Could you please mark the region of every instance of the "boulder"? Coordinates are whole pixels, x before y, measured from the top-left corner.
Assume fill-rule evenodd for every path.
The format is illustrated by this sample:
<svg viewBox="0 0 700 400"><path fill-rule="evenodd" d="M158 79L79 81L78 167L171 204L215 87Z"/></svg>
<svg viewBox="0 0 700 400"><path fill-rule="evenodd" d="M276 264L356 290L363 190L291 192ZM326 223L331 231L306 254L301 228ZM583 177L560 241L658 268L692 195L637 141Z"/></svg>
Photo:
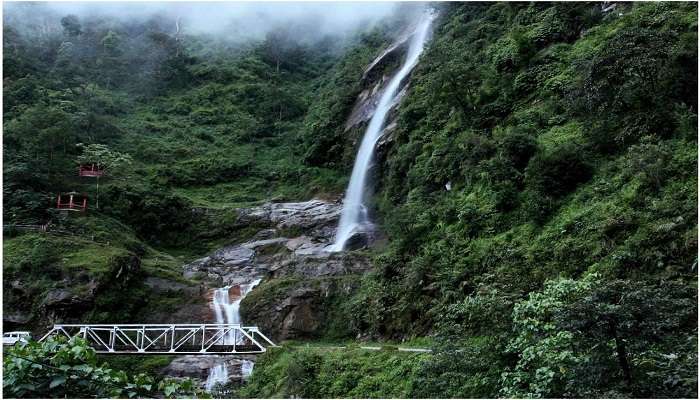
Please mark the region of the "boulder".
<svg viewBox="0 0 700 400"><path fill-rule="evenodd" d="M79 317L92 308L94 301L94 290L90 290L84 293L77 294L68 289L62 288L58 288L47 291L41 306L42 310L42 321L48 326L57 322L79 322Z"/></svg>
<svg viewBox="0 0 700 400"><path fill-rule="evenodd" d="M52 308L66 307L80 302L80 299L76 296L68 289L55 289L49 291L46 295L44 301L44 306Z"/></svg>
<svg viewBox="0 0 700 400"><path fill-rule="evenodd" d="M210 255L183 266L183 273L186 278L191 278L203 275L222 284L226 281L226 277L234 273L243 274L255 274L260 275L260 272L254 272L256 268L252 262L255 252L253 249L240 245L231 245L217 250Z"/></svg>
<svg viewBox="0 0 700 400"><path fill-rule="evenodd" d="M255 360L255 356L238 355L234 356L201 355L187 355L174 358L161 372L165 376L181 378L188 377L198 379L202 385L206 382L210 369L223 363L226 364L230 382L242 382L250 372L250 368Z"/></svg>
<svg viewBox="0 0 700 400"><path fill-rule="evenodd" d="M279 293L283 298L266 298L263 302L253 304L248 300L250 296L246 297L242 308L244 319L257 325L267 335L277 340L310 337L319 332L321 324L325 317L323 305L323 288L303 284L286 293Z"/></svg>
<svg viewBox="0 0 700 400"><path fill-rule="evenodd" d="M355 250L365 248L374 242L378 235L378 231L374 225L370 223L366 223L358 227L354 231L345 243L345 250Z"/></svg>
<svg viewBox="0 0 700 400"><path fill-rule="evenodd" d="M4 329L7 330L13 330L17 327L22 327L29 323L31 319L31 315L28 312L15 311L11 312L7 312L3 313L3 326L10 329Z"/></svg>

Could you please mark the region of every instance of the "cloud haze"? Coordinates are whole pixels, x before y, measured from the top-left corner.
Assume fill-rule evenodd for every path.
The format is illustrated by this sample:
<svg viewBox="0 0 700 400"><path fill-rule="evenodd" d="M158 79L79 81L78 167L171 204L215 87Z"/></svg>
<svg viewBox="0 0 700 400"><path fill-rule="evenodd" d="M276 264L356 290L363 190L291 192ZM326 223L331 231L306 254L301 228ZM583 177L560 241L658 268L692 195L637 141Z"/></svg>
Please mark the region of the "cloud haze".
<svg viewBox="0 0 700 400"><path fill-rule="evenodd" d="M100 16L133 19L147 18L158 15L180 20L183 33L200 34L228 35L230 39L239 40L261 37L270 29L284 25L300 27L314 34L332 34L341 35L360 29L367 29L379 21L395 13L400 6L405 11L418 7L416 3L410 6L396 2L156 2L52 2L35 4L60 17L69 14L75 14L80 17L91 16ZM4 8L6 14L14 8L27 3L5 3Z"/></svg>

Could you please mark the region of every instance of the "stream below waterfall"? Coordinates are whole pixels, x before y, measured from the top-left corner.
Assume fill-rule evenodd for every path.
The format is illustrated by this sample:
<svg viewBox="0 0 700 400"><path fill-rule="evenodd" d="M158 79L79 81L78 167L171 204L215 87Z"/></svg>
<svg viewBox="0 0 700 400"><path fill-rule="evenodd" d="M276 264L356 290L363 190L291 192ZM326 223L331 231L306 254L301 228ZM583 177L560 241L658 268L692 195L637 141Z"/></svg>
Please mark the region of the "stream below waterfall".
<svg viewBox="0 0 700 400"><path fill-rule="evenodd" d="M260 283L261 279L257 279L249 283L228 286L215 290L212 299L211 305L215 314L217 324L242 324L240 313L240 304L244 297L256 286ZM226 384L229 380L229 373L227 363L224 361L210 368L205 387L206 391L211 391L217 386ZM254 362L250 360L242 360L240 366L241 370L240 375L243 379L247 378L252 372ZM231 332L222 339L223 344L230 344L235 342L239 342L242 338L236 338L234 332Z"/></svg>

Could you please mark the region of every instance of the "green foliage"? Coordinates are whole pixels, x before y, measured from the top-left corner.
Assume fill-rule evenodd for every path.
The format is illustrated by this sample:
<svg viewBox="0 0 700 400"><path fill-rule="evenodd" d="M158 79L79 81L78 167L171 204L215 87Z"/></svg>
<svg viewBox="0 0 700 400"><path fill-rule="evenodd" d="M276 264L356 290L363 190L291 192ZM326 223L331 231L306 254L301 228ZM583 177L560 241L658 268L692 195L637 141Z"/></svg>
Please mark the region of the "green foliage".
<svg viewBox="0 0 700 400"><path fill-rule="evenodd" d="M605 42L594 56L585 72L583 88L586 92L587 109L595 116L595 121L589 132L594 143L606 149L619 145L634 143L643 135L650 134L662 137L673 131L675 121L669 121L667 115L671 110L675 101L688 101L684 99L679 99L675 93L675 82L679 74L672 64L669 43L673 42L676 32L660 31L636 27L618 30L610 39ZM682 75L681 79L689 79Z"/></svg>
<svg viewBox="0 0 700 400"><path fill-rule="evenodd" d="M499 354L504 344L497 338L476 336L462 341L440 344L435 349L436 354L423 361L413 384L412 398L492 398L499 397L497 391L504 362Z"/></svg>
<svg viewBox="0 0 700 400"><path fill-rule="evenodd" d="M131 24L119 19L56 15L40 5L32 14L21 5L8 11L8 34L4 43L12 73L5 82L5 193L5 216L18 223L45 222L51 217L46 211L55 192L80 190L86 182L74 181L75 162L93 162L92 158L119 155L133 158L126 177L106 183L100 202L113 193L145 186L157 199L173 198L174 193L186 188L188 195L180 207L204 206L229 207L273 197L302 200L310 196L337 192L344 183L337 171L303 165L302 129L311 99L319 85L330 86L331 68L342 50L328 41L298 41L280 34L260 42L234 44L203 36L171 36L169 19ZM174 245L192 240L173 241L171 233L160 227L147 232L134 223L141 239ZM50 32L44 37L31 22L41 15L63 24L64 32ZM214 197L208 193L217 183L239 188L246 196ZM169 231L181 232L190 219L185 217ZM131 208L132 221L140 221L140 208ZM108 214L119 217L107 198ZM355 76L344 77L349 86L358 80ZM29 44L34 34L43 40ZM365 48L363 58L372 55ZM355 60L355 69L363 63Z"/></svg>
<svg viewBox="0 0 700 400"><path fill-rule="evenodd" d="M528 188L525 193L530 206L528 211L534 221L544 221L551 211L555 207L559 198L565 195L590 178L591 174L591 169L581 148L575 144L567 143L552 150L548 153L540 153L531 159L526 169L524 182Z"/></svg>
<svg viewBox="0 0 700 400"><path fill-rule="evenodd" d="M370 351L357 348L349 348L345 350L328 350L322 348L296 349L291 348L273 349L258 359L253 375L249 383L236 394L242 397L286 397L323 398L353 398L357 397L380 398L399 398L412 397L414 382L418 374L421 362L427 356L388 351Z"/></svg>
<svg viewBox="0 0 700 400"><path fill-rule="evenodd" d="M248 160L242 160L230 157L209 157L189 160L188 161L165 167L158 173L158 178L166 184L177 186L210 185L235 180L247 176L251 168L251 162Z"/></svg>
<svg viewBox="0 0 700 400"><path fill-rule="evenodd" d="M531 293L528 299L516 304L513 311L513 325L516 336L510 340L506 351L519 355L514 368L503 373L501 395L508 397L606 397L617 393L628 392L637 397L659 395L663 397L684 396L692 397L697 390L697 375L684 368L698 364L691 338L697 335L697 288L674 282L663 283L616 281L602 282L595 274L578 281L563 279L548 282L541 292ZM653 364L650 359L668 359L668 363ZM654 382L660 375L669 374L663 382ZM685 350L681 356L675 354L679 348Z"/></svg>
<svg viewBox="0 0 700 400"><path fill-rule="evenodd" d="M112 173L116 170L126 167L132 163L132 159L130 155L117 152L110 149L106 145L94 144L85 145L79 142L77 146L82 149L82 152L76 160L80 163L89 164L93 163L97 165L97 167L108 173Z"/></svg>
<svg viewBox="0 0 700 400"><path fill-rule="evenodd" d="M3 361L3 395L7 397L26 398L84 398L99 397L126 398L162 396L166 398L185 398L202 397L203 393L198 390L192 381L168 379L157 381L144 374L130 375L123 371L110 369L106 364L98 365L95 351L81 338L66 339L61 337L48 339L40 343L32 341L25 343L21 342L13 346L5 355Z"/></svg>
<svg viewBox="0 0 700 400"><path fill-rule="evenodd" d="M503 382L502 395L509 397L553 397L565 390L564 384L575 379L573 366L584 361L580 356L571 351L574 338L573 332L559 330L553 322L555 315L561 311L565 304L591 288L595 275L581 281L563 280L547 284L542 292L531 293L528 299L515 305L513 312L514 329L518 335L510 341L506 350L519 354L519 360L512 372L508 371L503 374Z"/></svg>
<svg viewBox="0 0 700 400"><path fill-rule="evenodd" d="M633 293L635 284L656 287L658 280L672 280L692 293L697 275L697 165L696 90L682 90L679 81L696 88L697 6L689 4L618 4L619 12L604 13L588 4L462 4L446 6L437 22L434 37L413 74L410 88L397 113L398 124L391 147L379 161L377 208L381 223L392 243L377 259L377 271L363 280L351 303L354 329L379 336L402 337L435 333L449 342L431 363L431 371L445 380L425 378L423 397L440 396L440 390L461 397L530 396L558 397L653 396L694 395L689 375L671 371L676 386L663 387L652 382L666 367L636 375L646 367L629 360L633 384L628 385L616 355L607 345L612 336L592 344L587 338L594 332L580 333L551 315L566 312L587 289L580 277L596 272L605 280L628 282L629 287L616 286L619 294ZM535 332L521 324L522 304L511 318L511 305L543 289L545 299L531 298L541 308ZM686 324L675 333L668 331L659 340L687 350L693 333ZM483 352L484 361L462 353L479 338L494 346ZM672 357L670 371L696 362L693 357ZM632 355L663 347L651 342L638 341ZM661 323L665 317L649 312L649 324ZM544 283L558 276L569 279L555 285ZM627 343L643 334L640 330L625 336ZM669 359L657 352L653 359Z"/></svg>

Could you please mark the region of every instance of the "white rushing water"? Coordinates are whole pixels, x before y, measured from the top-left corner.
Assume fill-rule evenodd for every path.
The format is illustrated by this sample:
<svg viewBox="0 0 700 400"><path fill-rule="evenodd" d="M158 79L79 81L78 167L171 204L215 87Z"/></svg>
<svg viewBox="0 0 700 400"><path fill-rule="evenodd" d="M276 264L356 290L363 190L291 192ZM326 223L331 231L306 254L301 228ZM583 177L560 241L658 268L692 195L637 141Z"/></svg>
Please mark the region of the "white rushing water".
<svg viewBox="0 0 700 400"><path fill-rule="evenodd" d="M432 11L426 11L422 16L411 39L405 61L398 72L392 78L383 93L375 112L363 137L353 169L350 181L343 204L343 208L334 244L329 247L329 251L342 251L347 241L353 233L363 226L369 224L365 195L367 175L373 156L376 143L379 139L384 126L386 117L392 106L401 83L416 65L429 35L431 24L435 16Z"/></svg>
<svg viewBox="0 0 700 400"><path fill-rule="evenodd" d="M240 304L242 300L253 288L259 284L261 280L258 279L250 283L238 285L240 293L232 302L230 292L231 286L224 287L216 290L212 300L212 306L214 309L217 324L242 324L240 313ZM225 362L210 368L205 388L209 392L217 385L225 385L228 381L228 368ZM252 373L253 366L253 362L248 360L243 360L241 367L241 376L246 377ZM222 339L221 344L233 344L235 340L239 344L243 338L235 338L235 333L231 332Z"/></svg>
<svg viewBox="0 0 700 400"><path fill-rule="evenodd" d="M252 373L253 367L254 367L254 363L252 361L248 360L242 360L241 367L241 376L245 379L249 377Z"/></svg>
<svg viewBox="0 0 700 400"><path fill-rule="evenodd" d="M222 363L210 368L209 373L205 386L206 391L211 391L218 385L225 385L228 381L228 369L226 363Z"/></svg>

